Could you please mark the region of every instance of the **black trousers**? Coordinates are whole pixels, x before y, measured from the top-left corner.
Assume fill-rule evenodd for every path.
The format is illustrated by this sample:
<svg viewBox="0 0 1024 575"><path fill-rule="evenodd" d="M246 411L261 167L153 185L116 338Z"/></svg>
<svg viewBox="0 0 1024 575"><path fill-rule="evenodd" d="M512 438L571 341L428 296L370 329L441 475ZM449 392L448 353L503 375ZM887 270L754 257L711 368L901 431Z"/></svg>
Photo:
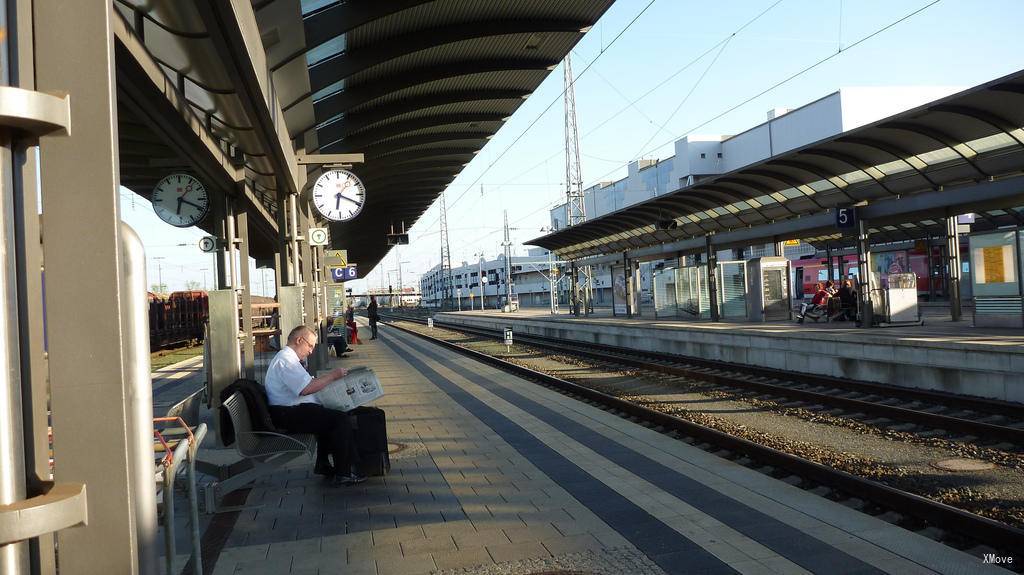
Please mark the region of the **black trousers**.
<svg viewBox="0 0 1024 575"><path fill-rule="evenodd" d="M371 338L376 339L378 335L377 328L377 319L372 317L369 321L369 325L371 329Z"/></svg>
<svg viewBox="0 0 1024 575"><path fill-rule="evenodd" d="M337 472L346 475L354 464L358 463L358 455L349 416L343 412L326 408L318 404L307 403L294 406L270 406L270 414L275 425L289 433L311 433L317 435L317 466L328 464L327 456L331 455Z"/></svg>

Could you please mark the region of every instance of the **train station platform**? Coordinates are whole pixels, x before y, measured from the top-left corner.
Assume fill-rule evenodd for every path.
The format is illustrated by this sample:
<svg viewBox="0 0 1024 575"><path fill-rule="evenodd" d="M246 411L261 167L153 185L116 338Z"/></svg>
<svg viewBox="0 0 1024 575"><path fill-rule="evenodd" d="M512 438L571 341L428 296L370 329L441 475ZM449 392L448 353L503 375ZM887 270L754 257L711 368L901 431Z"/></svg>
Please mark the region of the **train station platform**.
<svg viewBox="0 0 1024 575"><path fill-rule="evenodd" d="M500 329L509 326L517 333L732 362L742 364L1020 402L1024 401L1024 332L1018 329L974 328L968 322L929 317L922 326L869 329L856 328L852 323L734 322L685 321L644 317L613 317L606 309L580 319L567 314L551 315L547 309L522 309L509 315L495 310L452 312L437 315L438 321L470 327Z"/></svg>
<svg viewBox="0 0 1024 575"><path fill-rule="evenodd" d="M206 571L218 574L342 573L405 574L419 573L528 574L565 572L602 574L721 573L966 573L1001 572L977 558L805 491L606 412L482 364L398 330L384 327L380 339L359 345L341 364L371 366L381 379L386 395L375 403L387 411L392 472L354 487L332 488L312 473L311 462L295 463L245 490L204 528Z"/></svg>

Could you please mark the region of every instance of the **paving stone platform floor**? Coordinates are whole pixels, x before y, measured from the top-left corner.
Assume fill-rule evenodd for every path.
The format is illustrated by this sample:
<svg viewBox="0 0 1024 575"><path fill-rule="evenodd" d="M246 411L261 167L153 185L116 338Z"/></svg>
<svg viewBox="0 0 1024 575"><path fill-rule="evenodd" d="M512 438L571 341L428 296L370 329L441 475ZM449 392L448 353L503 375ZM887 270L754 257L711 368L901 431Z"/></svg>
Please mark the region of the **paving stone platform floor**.
<svg viewBox="0 0 1024 575"><path fill-rule="evenodd" d="M392 328L381 327L381 338L358 346L340 365L373 367L386 392L375 404L386 410L393 452L391 473L354 487L331 488L311 472L312 463L300 460L252 485L238 511L219 522L224 544L206 566L217 574L414 574L418 573L529 574L547 572L668 574L687 573L976 573L1000 571L973 557L776 480L662 434L479 363ZM217 539L209 526L205 541Z"/></svg>

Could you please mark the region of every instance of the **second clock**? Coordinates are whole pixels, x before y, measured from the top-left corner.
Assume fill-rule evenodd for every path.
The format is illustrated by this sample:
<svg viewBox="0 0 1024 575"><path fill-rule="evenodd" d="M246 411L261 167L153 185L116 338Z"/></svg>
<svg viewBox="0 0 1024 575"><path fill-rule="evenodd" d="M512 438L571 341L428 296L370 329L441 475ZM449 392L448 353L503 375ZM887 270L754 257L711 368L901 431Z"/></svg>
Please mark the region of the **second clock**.
<svg viewBox="0 0 1024 575"><path fill-rule="evenodd" d="M319 176L313 187L312 194L313 203L319 212L327 219L333 221L347 221L356 217L362 210L366 198L365 189L362 183L356 175L346 170L330 170Z"/></svg>

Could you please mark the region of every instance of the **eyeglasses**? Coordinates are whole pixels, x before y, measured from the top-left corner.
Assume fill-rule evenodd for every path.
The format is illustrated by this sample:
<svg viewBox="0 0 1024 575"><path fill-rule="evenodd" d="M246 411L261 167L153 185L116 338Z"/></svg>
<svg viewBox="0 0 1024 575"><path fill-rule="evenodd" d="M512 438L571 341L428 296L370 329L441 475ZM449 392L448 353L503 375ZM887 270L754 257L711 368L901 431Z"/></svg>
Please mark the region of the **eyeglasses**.
<svg viewBox="0 0 1024 575"><path fill-rule="evenodd" d="M297 338L300 339L298 340L303 342L310 347L310 349L316 348L315 347L316 343L314 342L310 342L308 339L304 338Z"/></svg>

